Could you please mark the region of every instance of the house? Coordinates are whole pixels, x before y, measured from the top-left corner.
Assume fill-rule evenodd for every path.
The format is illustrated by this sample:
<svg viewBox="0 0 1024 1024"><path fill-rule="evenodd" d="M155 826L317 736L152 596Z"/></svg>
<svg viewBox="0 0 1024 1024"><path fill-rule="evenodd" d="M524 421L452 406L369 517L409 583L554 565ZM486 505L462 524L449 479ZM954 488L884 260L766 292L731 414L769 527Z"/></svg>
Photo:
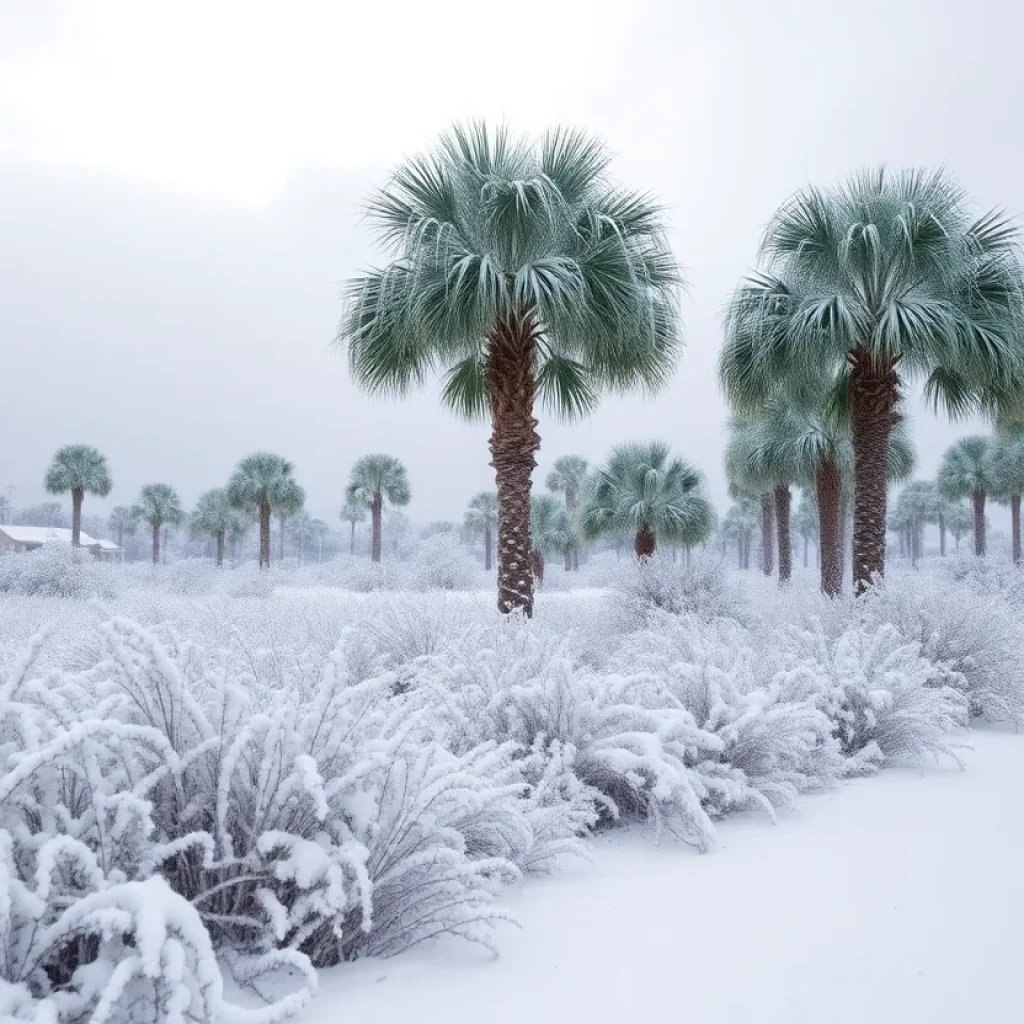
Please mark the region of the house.
<svg viewBox="0 0 1024 1024"><path fill-rule="evenodd" d="M72 541L72 530L67 528L41 527L10 525L0 525L0 554L11 553L21 553L35 550L48 543L61 543L70 545ZM123 554L121 548L109 540L97 540L82 531L80 537L80 547L102 560L118 560Z"/></svg>

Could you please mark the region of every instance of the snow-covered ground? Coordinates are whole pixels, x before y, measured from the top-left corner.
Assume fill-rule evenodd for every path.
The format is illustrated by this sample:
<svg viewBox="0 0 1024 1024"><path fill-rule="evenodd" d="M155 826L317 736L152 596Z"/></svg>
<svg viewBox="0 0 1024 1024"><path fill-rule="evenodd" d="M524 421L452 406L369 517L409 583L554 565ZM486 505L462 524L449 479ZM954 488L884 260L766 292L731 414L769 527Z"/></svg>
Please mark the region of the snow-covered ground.
<svg viewBox="0 0 1024 1024"><path fill-rule="evenodd" d="M867 1024L1009 1024L1024 1018L1019 966L1024 962L1024 736L981 728L966 736L965 772L952 766L892 772L808 798L774 828L760 816L738 816L720 825L718 850L702 857L670 841L654 847L647 832L619 830L594 840L595 863L571 865L552 878L528 881L519 893L504 900L523 926L501 929L499 960L458 942L444 943L389 961L366 961L323 972L319 991L303 1024L371 1020L378 1024L517 1024L532 1022L713 1021L719 1024Z"/></svg>

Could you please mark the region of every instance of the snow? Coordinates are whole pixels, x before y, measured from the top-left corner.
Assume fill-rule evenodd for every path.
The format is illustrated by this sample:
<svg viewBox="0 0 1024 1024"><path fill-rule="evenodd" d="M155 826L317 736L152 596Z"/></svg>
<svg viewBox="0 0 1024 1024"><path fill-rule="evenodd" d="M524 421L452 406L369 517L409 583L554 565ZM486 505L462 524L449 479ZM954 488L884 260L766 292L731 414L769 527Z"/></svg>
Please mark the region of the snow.
<svg viewBox="0 0 1024 1024"><path fill-rule="evenodd" d="M718 850L702 857L674 842L653 845L647 832L619 830L593 840L594 863L569 865L552 878L531 881L506 902L523 926L499 932L500 960L491 960L460 944L445 942L390 961L364 961L321 972L319 991L301 1024L372 1020L377 1024L465 1024L579 1020L591 1023L657 1020L757 1024L961 1024L965 1021L1005 1024L1021 1020L1020 964L1024 959L1024 811L1024 738L983 728L966 736L965 772L952 766L893 771L803 799L799 812L783 814L777 828L752 814L720 823Z"/></svg>
<svg viewBox="0 0 1024 1024"><path fill-rule="evenodd" d="M11 541L21 544L72 543L73 530L66 528L42 527L13 525L0 525L0 532L4 533ZM80 537L80 546L85 547L92 547L111 542L101 542L94 539L82 531ZM117 549L115 544L109 550Z"/></svg>

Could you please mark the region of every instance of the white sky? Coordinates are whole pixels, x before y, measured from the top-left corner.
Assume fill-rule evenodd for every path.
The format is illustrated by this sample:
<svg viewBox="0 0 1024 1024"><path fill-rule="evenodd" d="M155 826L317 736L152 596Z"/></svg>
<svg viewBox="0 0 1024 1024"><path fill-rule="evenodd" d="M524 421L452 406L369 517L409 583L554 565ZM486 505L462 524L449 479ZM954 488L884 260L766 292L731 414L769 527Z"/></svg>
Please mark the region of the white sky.
<svg viewBox="0 0 1024 1024"><path fill-rule="evenodd" d="M438 405L436 388L405 403L371 401L353 389L343 360L331 352L340 283L375 257L357 205L401 155L420 149L453 120L481 116L532 131L558 121L582 124L609 139L621 180L655 191L669 206L676 252L687 271L687 356L674 383L658 401L609 400L591 420L572 428L542 420L541 475L556 455L573 450L597 460L619 439L661 436L705 469L720 500L722 407L713 376L724 298L754 257L759 231L779 201L809 180L829 182L864 164L947 164L983 202L1023 210L1021 15L1009 1L980 0L967 9L944 0L778 0L770 6L753 0L522 0L506 5L450 0L381 3L112 0L0 0L0 433L19 442L0 449L0 485L16 484L15 503L40 500L45 465L55 446L78 439L97 444L110 456L117 486L110 502L128 503L143 483L165 479L192 501L202 489L221 484L237 459L257 446L275 449L295 461L313 513L333 521L350 463L367 450L386 450L406 459L413 482L415 519L459 518L471 492L491 484L483 428L461 425ZM924 474L958 430L914 407Z"/></svg>

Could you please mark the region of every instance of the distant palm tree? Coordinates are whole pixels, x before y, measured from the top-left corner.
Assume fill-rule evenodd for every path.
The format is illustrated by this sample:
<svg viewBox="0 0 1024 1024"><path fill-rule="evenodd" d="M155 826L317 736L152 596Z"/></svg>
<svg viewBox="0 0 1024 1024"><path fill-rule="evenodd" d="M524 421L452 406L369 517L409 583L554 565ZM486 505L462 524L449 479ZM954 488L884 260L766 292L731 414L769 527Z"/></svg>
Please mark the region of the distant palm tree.
<svg viewBox="0 0 1024 1024"><path fill-rule="evenodd" d="M564 505L551 494L534 496L531 506L531 535L534 547L531 556L531 563L535 576L539 582L543 581L546 553L564 551L572 545L575 537L572 523Z"/></svg>
<svg viewBox="0 0 1024 1024"><path fill-rule="evenodd" d="M939 520L941 500L937 486L933 481L920 480L908 483L901 491L895 503L892 514L893 526L899 532L902 546L914 565L921 556L924 526Z"/></svg>
<svg viewBox="0 0 1024 1024"><path fill-rule="evenodd" d="M986 552L985 507L987 494L999 492L999 483L992 439L983 436L976 435L961 438L946 451L941 462L938 477L938 486L946 499L955 500L970 497L972 505L976 556L984 556Z"/></svg>
<svg viewBox="0 0 1024 1024"><path fill-rule="evenodd" d="M88 493L105 498L112 490L112 481L106 457L95 447L80 444L64 446L57 451L45 476L44 485L50 494L72 493L72 545L77 549L80 545L82 507L84 495Z"/></svg>
<svg viewBox="0 0 1024 1024"><path fill-rule="evenodd" d="M278 494L277 499L273 507L278 520L279 528L279 560L283 562L285 555L285 529L287 520L300 514L305 502L305 490L294 481L290 481L288 485L283 487Z"/></svg>
<svg viewBox="0 0 1024 1024"><path fill-rule="evenodd" d="M1011 511L1012 556L1014 564L1019 564L1021 560L1021 496L1024 491L1024 433L1018 428L1010 432L1005 432L996 436L993 443L993 453L994 471L998 484L999 492L998 496L1009 503Z"/></svg>
<svg viewBox="0 0 1024 1024"><path fill-rule="evenodd" d="M580 496L587 478L588 462L582 456L566 455L556 459L553 469L549 474L546 481L547 486L552 492L564 494L566 510L571 521L575 521L578 514ZM575 543L568 546L565 551L565 571L579 570L579 546Z"/></svg>
<svg viewBox="0 0 1024 1024"><path fill-rule="evenodd" d="M382 551L382 514L385 502L393 506L403 507L409 503L411 496L406 470L398 459L389 455L375 454L361 457L353 467L346 493L346 500L351 505L368 507L371 515L371 557L374 562L380 562Z"/></svg>
<svg viewBox="0 0 1024 1024"><path fill-rule="evenodd" d="M973 219L966 193L944 172L891 172L881 169L858 175L841 187L802 189L780 208L767 229L761 248L763 273L741 284L728 314L726 347L734 352L722 381L735 408L756 409L769 395L806 376L809 368L832 375L848 366L847 404L854 459L854 586L860 594L885 567L888 440L907 378L923 377L952 410L958 406L961 394L997 381L1020 379L1024 370L1024 296L1016 227L997 211ZM956 388L946 388L952 373Z"/></svg>
<svg viewBox="0 0 1024 1024"><path fill-rule="evenodd" d="M331 531L329 525L324 520L317 518L312 518L308 524L308 529L309 537L313 540L317 547L317 561L322 563L324 542L330 535Z"/></svg>
<svg viewBox="0 0 1024 1024"><path fill-rule="evenodd" d="M366 509L362 506L345 503L342 508L340 514L341 520L350 523L351 528L350 533L350 554L355 554L355 534L357 524L365 521L367 514Z"/></svg>
<svg viewBox="0 0 1024 1024"><path fill-rule="evenodd" d="M727 541L732 541L737 544L738 558L738 568L749 569L750 544L752 535L759 525L761 518L760 500L749 496L743 496L737 498L728 510L722 524L722 536Z"/></svg>
<svg viewBox="0 0 1024 1024"><path fill-rule="evenodd" d="M184 520L185 514L179 497L174 488L166 484L151 484L143 487L132 510L134 517L145 522L152 528L152 556L153 564L160 564L160 528L180 523Z"/></svg>
<svg viewBox="0 0 1024 1024"><path fill-rule="evenodd" d="M247 527L247 517L230 502L226 488L218 488L202 493L190 517L190 527L193 534L213 537L216 545L216 563L219 568L223 566L226 542L230 538L239 536L245 532Z"/></svg>
<svg viewBox="0 0 1024 1024"><path fill-rule="evenodd" d="M116 506L112 510L108 519L108 527L117 537L117 543L123 552L125 535L132 536L136 532L138 520L132 508L124 506Z"/></svg>
<svg viewBox="0 0 1024 1024"><path fill-rule="evenodd" d="M279 503L288 504L294 500L295 491L294 470L292 463L278 455L267 452L255 452L242 459L234 470L226 488L229 500L234 507L257 517L259 524L259 564L262 569L270 566L270 534L271 518Z"/></svg>
<svg viewBox="0 0 1024 1024"><path fill-rule="evenodd" d="M704 540L714 529L716 518L714 508L706 494L703 474L681 459L671 457L668 445L661 442L623 444L614 449L607 461L598 471L595 484L581 511L581 527L585 536L592 537L629 531L634 534L634 547L637 557L643 560L654 554L658 540L692 546Z"/></svg>
<svg viewBox="0 0 1024 1024"><path fill-rule="evenodd" d="M352 282L340 331L356 380L370 391L403 394L438 370L445 374L443 402L467 417L491 419L490 450L498 492L498 608L533 613L533 588L529 572L531 479L540 442L534 413L537 398L556 413L573 419L594 409L604 389L656 388L669 378L680 344L677 292L681 277L668 245L663 212L648 196L623 189L608 178L609 153L601 142L581 132L554 130L535 143L480 125L452 130L432 154L407 161L371 203L369 212L381 239L396 255L390 265Z"/></svg>
<svg viewBox="0 0 1024 1024"><path fill-rule="evenodd" d="M485 571L490 571L492 567L493 536L497 526L498 516L497 492L484 491L477 494L471 499L465 517L465 526L473 535L482 535L484 544Z"/></svg>

